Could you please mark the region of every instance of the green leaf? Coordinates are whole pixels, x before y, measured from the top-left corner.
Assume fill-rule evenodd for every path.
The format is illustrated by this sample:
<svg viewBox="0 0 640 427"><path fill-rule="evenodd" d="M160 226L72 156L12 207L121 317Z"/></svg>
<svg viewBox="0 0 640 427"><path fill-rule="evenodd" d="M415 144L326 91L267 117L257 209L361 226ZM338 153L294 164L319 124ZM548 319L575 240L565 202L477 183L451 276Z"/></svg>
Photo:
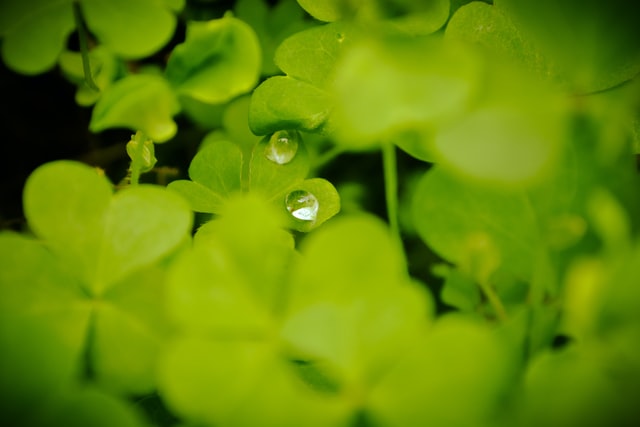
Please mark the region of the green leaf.
<svg viewBox="0 0 640 427"><path fill-rule="evenodd" d="M90 292L99 294L111 285L137 269L151 264L178 246L187 236L191 226L191 212L179 196L158 187L142 186L124 190L112 198L107 180L85 165L68 161L57 161L40 166L29 178L25 187L25 213L36 234L45 240L79 277Z"/></svg>
<svg viewBox="0 0 640 427"><path fill-rule="evenodd" d="M222 118L222 126L226 137L230 140L238 144L243 152L250 152L261 139L253 133L249 127L248 120L248 115L250 103L251 95L245 95L235 99L228 104L223 113Z"/></svg>
<svg viewBox="0 0 640 427"><path fill-rule="evenodd" d="M298 129L313 132L323 132L327 126L331 105L329 94L311 84L286 76L276 76L268 79L257 87L252 96L249 114L249 122L253 132L260 135L268 134L281 129Z"/></svg>
<svg viewBox="0 0 640 427"><path fill-rule="evenodd" d="M81 3L86 21L90 31L95 34L99 41L111 51L122 57L131 59L147 57L156 52L166 44L172 38L176 25L176 17L174 12L179 10L182 2L173 1L145 0L83 0Z"/></svg>
<svg viewBox="0 0 640 427"><path fill-rule="evenodd" d="M180 106L172 90L164 78L154 75L137 74L139 75L130 75L116 82L105 91L93 109L90 125L90 131L99 132L111 128L125 127L133 131L140 130L156 142L164 142L174 137L177 131L177 126L172 117L180 111Z"/></svg>
<svg viewBox="0 0 640 427"><path fill-rule="evenodd" d="M385 376L371 394L367 409L375 423L395 426L428 424L454 426L478 425L482 426L495 425L494 416L501 406L504 393L508 391L515 372L515 361L502 339L487 327L457 316L449 315L440 319L425 339L417 343L416 347Z"/></svg>
<svg viewBox="0 0 640 427"><path fill-rule="evenodd" d="M408 32L417 35L424 35L432 33L444 25L449 15L449 0L436 0L416 2L401 0L375 0L353 1L325 0L316 1L310 0L297 0L301 7L318 20L328 22L354 19L369 23L381 24L385 27Z"/></svg>
<svg viewBox="0 0 640 427"><path fill-rule="evenodd" d="M562 127L558 121L558 117L549 115L546 122L543 114L537 115L531 111L520 111L512 106L501 107L479 109L465 116L458 121L441 129L435 137L433 144L436 161L454 169L457 173L470 178L506 186L530 185L552 174L562 147L561 131Z"/></svg>
<svg viewBox="0 0 640 427"><path fill-rule="evenodd" d="M238 18L252 26L260 42L262 54L262 75L272 75L277 73L278 69L274 61L274 56L277 46L286 38L297 32L307 29L314 24L305 18L304 12L298 5L295 0L283 0L270 7L265 0L240 0L235 3L234 11Z"/></svg>
<svg viewBox="0 0 640 427"><path fill-rule="evenodd" d="M165 313L164 270L155 266L144 270L120 282L105 293L101 301L95 304L92 335L92 341L89 343L92 367L96 382L106 389L121 393L134 393L140 395L152 392L155 386L155 365L167 328Z"/></svg>
<svg viewBox="0 0 640 427"><path fill-rule="evenodd" d="M210 341L186 338L175 341L165 353L159 368L160 376L160 392L172 410L181 417L195 422L236 427L259 425L293 427L301 425L319 427L338 425L338 421L345 418L345 409L335 402L323 399L315 395L293 376L284 362L279 358L272 344L268 342L236 340Z"/></svg>
<svg viewBox="0 0 640 427"><path fill-rule="evenodd" d="M94 277L97 266L97 256L102 238L102 228L103 216L108 208L112 192L109 181L95 170L80 163L65 161L59 161L42 165L32 173L25 184L23 199L25 215L33 232L45 240L61 259L65 263L82 279L89 281Z"/></svg>
<svg viewBox="0 0 640 427"><path fill-rule="evenodd" d="M0 35L3 39L2 53L3 59L8 66L18 72L29 74L38 74L51 69L55 64L75 26L72 0L36 0L26 3L15 0L7 0L0 5ZM99 43L118 55L128 59L145 57L154 53L167 43L173 35L176 24L175 12L181 9L184 2L180 0L81 0L80 4L90 32L97 37Z"/></svg>
<svg viewBox="0 0 640 427"><path fill-rule="evenodd" d="M340 211L340 198L338 193L334 186L327 180L320 178L312 178L291 185L285 192L281 193L280 201L276 198L277 205L282 209L288 211L288 227L299 231L308 232L318 227L335 215ZM301 204L301 196L303 200ZM301 213L299 209L303 210Z"/></svg>
<svg viewBox="0 0 640 427"><path fill-rule="evenodd" d="M252 153L250 171L250 190L261 193L268 198L273 198L279 196L291 186L303 180L309 172L310 162L307 150L300 134L296 131L279 131L268 137L264 137L254 148ZM289 142L281 147L277 142L277 138L285 137ZM294 156L289 159L290 152Z"/></svg>
<svg viewBox="0 0 640 427"><path fill-rule="evenodd" d="M52 1L48 0L37 0L26 3L15 0L3 1L0 5L0 36L3 40L2 47L2 57L7 66L15 71L25 74L38 74L53 68L65 45L67 39L75 27L71 0Z"/></svg>
<svg viewBox="0 0 640 427"><path fill-rule="evenodd" d="M171 181L168 188L177 192L189 201L192 209L197 212L219 213L224 201L232 194L239 191L241 186L241 170L242 154L238 146L225 140L216 141L205 145L206 139L203 143L204 147L195 155L189 167L189 176L192 181L182 180Z"/></svg>
<svg viewBox="0 0 640 427"><path fill-rule="evenodd" d="M481 303L481 295L479 286L471 279L457 269L450 269L447 273L441 293L442 300L447 304L466 312L474 312Z"/></svg>
<svg viewBox="0 0 640 427"><path fill-rule="evenodd" d="M462 264L470 267L477 262L483 263L482 257L497 258L497 267L525 279L530 277L534 260L541 241L533 212L530 207L527 195L521 192L507 192L461 182L453 177L440 167L436 167L425 174L419 184L414 196L412 211L414 223L421 238L442 257L452 262Z"/></svg>
<svg viewBox="0 0 640 427"><path fill-rule="evenodd" d="M412 151L422 152L421 158L427 157L429 139L437 126L455 119L469 108L480 84L480 62L476 54L463 46L452 44L443 44L441 40L432 37L420 38L404 36L371 38L354 45L337 65L332 87L335 98L335 109L333 113L338 143L350 149L368 149L388 140L397 140L399 135L415 132L427 148L419 149L419 143L414 142Z"/></svg>
<svg viewBox="0 0 640 427"><path fill-rule="evenodd" d="M341 20L345 14L344 12L345 6L340 0L323 0L319 1L315 0L296 0L305 11L318 20L326 22L331 22Z"/></svg>
<svg viewBox="0 0 640 427"><path fill-rule="evenodd" d="M307 232L317 227L339 212L340 206L339 195L333 185L324 179L316 178L304 180L309 170L309 156L298 131L282 130L268 138L263 138L258 145L252 144L251 158L247 170L243 171L246 153L251 142L246 138L245 155L238 146L224 139L224 135L217 133L209 134L203 142L203 146L193 159L189 171L192 181L178 180L168 184L170 188L183 195L195 211L211 213L220 213L228 199L243 188L272 202L286 218L286 227ZM289 203L293 192L313 195L307 198L310 205L307 207ZM310 214L301 219L299 214L292 212L299 208L306 209ZM280 141L284 135L287 142L283 147ZM286 157L282 157L282 149L287 149ZM246 173L246 179L241 175ZM243 179L248 181L243 185Z"/></svg>
<svg viewBox="0 0 640 427"><path fill-rule="evenodd" d="M245 23L231 16L226 16L220 19L203 22L189 22L187 31L186 42L175 47L167 63L166 76L178 94L188 96L207 103L222 103L249 91L257 84L260 73L261 59L260 45L252 28Z"/></svg>
<svg viewBox="0 0 640 427"><path fill-rule="evenodd" d="M26 425L20 422L33 415L34 408L38 408L44 401L75 380L80 348L68 341L61 333L60 322L51 322L52 318L39 316L19 315L3 312L0 316L0 374L2 378L0 385L0 393L3 397L0 406L3 420L9 420L19 425ZM22 264L22 268L32 268L27 264ZM11 268L3 263L2 267ZM72 323L63 326L72 327Z"/></svg>
<svg viewBox="0 0 640 427"><path fill-rule="evenodd" d="M530 70L535 72L542 78L557 77L557 70L552 69L553 64L544 58L530 39L524 37L509 17L499 6L495 6L479 1L473 1L458 9L448 22L445 32L447 39L460 40L477 44L490 51L514 59Z"/></svg>
<svg viewBox="0 0 640 427"><path fill-rule="evenodd" d="M38 409L33 425L44 427L54 427L63 425L70 427L81 427L89 425L97 427L110 427L115 425L125 427L142 427L146 424L141 414L132 406L128 402L91 387L79 389L72 389L55 397Z"/></svg>
<svg viewBox="0 0 640 427"><path fill-rule="evenodd" d="M249 116L249 123L253 132L260 135L268 134L281 129L293 129L319 132L327 125L328 113L332 107L330 96L327 90L332 78L336 60L353 35L354 29L346 24L336 23L312 28L298 33L284 40L276 51L275 61L278 66L287 76L277 76L266 80L253 93Z"/></svg>
<svg viewBox="0 0 640 427"><path fill-rule="evenodd" d="M592 92L607 89L632 78L640 71L640 29L636 22L633 5L625 0L619 0L604 2L585 2L577 0L561 2L550 0L536 2L535 6L529 2L521 0L503 0L496 3L496 7L500 7L527 39L540 48L541 53L552 63L557 65L558 72L568 83L569 89L579 93Z"/></svg>
<svg viewBox="0 0 640 427"><path fill-rule="evenodd" d="M309 236L303 243L301 249L302 256L292 272L288 316L281 333L303 360L329 365L348 389L367 389L423 331L431 315L431 303L429 295L409 280L401 248L381 221L369 216L356 216L337 219Z"/></svg>
<svg viewBox="0 0 640 427"><path fill-rule="evenodd" d="M61 69L68 79L78 86L75 98L78 105L85 106L93 105L101 97L101 92L96 91L88 87L85 79L82 60L80 52L67 51L63 51L59 58L59 64ZM114 54L108 51L103 46L98 46L89 52L90 64L93 80L101 91L105 90L117 79L124 73L124 64L116 58Z"/></svg>

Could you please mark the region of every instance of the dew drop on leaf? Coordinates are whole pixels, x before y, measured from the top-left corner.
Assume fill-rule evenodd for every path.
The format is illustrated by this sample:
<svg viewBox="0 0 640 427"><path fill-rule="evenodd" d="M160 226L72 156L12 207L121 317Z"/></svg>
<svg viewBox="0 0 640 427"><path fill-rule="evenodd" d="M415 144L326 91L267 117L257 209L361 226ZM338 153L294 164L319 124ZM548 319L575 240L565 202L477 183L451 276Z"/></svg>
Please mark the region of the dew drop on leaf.
<svg viewBox="0 0 640 427"><path fill-rule="evenodd" d="M296 190L289 193L286 197L285 202L287 209L291 215L300 220L307 221L314 221L316 220L319 207L319 202L315 196L307 191L303 190Z"/></svg>
<svg viewBox="0 0 640 427"><path fill-rule="evenodd" d="M301 137L298 131L281 130L272 134L265 149L265 156L272 162L282 165L289 163L296 155Z"/></svg>

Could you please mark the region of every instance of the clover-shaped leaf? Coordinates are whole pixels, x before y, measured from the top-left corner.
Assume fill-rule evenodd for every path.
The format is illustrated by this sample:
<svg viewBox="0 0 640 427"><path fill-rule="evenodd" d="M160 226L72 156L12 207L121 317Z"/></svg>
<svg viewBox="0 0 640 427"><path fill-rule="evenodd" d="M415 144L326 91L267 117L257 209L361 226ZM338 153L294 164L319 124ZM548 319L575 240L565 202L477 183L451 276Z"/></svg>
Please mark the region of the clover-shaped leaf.
<svg viewBox="0 0 640 427"><path fill-rule="evenodd" d="M278 329L287 301L287 279L291 264L295 259L292 236L283 229L283 214L258 195L249 193L235 195L226 203L220 216L202 226L196 234L193 248L184 252L171 268L168 285L167 308L179 334L176 340L169 343L159 366L159 390L169 406L186 419L241 426L262 423L274 425L327 425L330 405L317 397L296 378L279 344ZM208 395L223 386L227 391L212 404ZM247 405L252 407L251 414L236 410ZM295 402L296 408L292 411L291 402ZM210 363L212 356L217 363Z"/></svg>
<svg viewBox="0 0 640 427"><path fill-rule="evenodd" d="M335 63L345 45L348 45L354 31L348 24L333 23L299 32L284 40L276 50L275 61L277 66L288 75L271 77L257 87L253 94L249 115L249 124L254 133L262 135L289 128L314 132L326 131L331 126L328 122L332 106L330 92L327 91L332 78Z"/></svg>
<svg viewBox="0 0 640 427"><path fill-rule="evenodd" d="M117 81L104 92L93 109L90 125L90 129L94 132L98 132L111 128L125 127L134 130L140 130L156 142L164 142L172 138L177 133L177 126L172 117L180 111L180 104L168 83L163 77L150 74L134 74Z"/></svg>
<svg viewBox="0 0 640 427"><path fill-rule="evenodd" d="M228 15L220 19L203 22L189 22L185 42L175 47L167 63L166 76L178 94L190 97L200 101L213 104L226 102L239 95L250 91L259 80L261 59L260 45L253 29L241 20Z"/></svg>
<svg viewBox="0 0 640 427"><path fill-rule="evenodd" d="M82 9L89 31L96 36L100 43L117 55L128 59L145 57L155 52L168 42L173 34L176 24L175 12L180 10L185 2L181 0L82 0L77 2L73 0L61 0L57 1L41 0L22 2L15 0L10 0L0 3L0 35L3 39L2 54L4 61L11 68L24 74L36 74L44 72L54 66L76 24L74 20L74 2Z"/></svg>
<svg viewBox="0 0 640 427"><path fill-rule="evenodd" d="M69 161L58 161L43 165L34 171L27 181L24 194L25 214L32 230L49 250L45 251L38 245L23 245L27 267L19 263L12 267L6 266L7 281L3 281L2 293L11 301L18 303L17 313L31 313L51 325L55 332L73 344L77 352L88 348L90 368L99 383L113 390L140 393L151 391L155 381L152 367L165 329L164 314L162 309L164 270L160 262L188 238L191 227L191 211L180 197L160 187L144 186L128 188L113 196L110 183L89 166ZM34 283L31 287L18 287L22 283ZM90 326L92 333L85 332ZM80 363L80 357L73 362Z"/></svg>
<svg viewBox="0 0 640 427"><path fill-rule="evenodd" d="M189 169L189 175L192 180L177 180L170 183L168 187L183 195L189 202L194 211L217 214L221 212L227 199L236 192L247 191L258 194L271 202L282 212L287 214L287 227L302 231L309 231L315 228L339 212L339 196L332 184L321 178L305 179L309 169L309 157L299 132L293 131L279 131L263 139L248 152L249 145L245 146L244 151L237 145L221 138L215 133L210 140L205 139L203 146L193 159Z"/></svg>

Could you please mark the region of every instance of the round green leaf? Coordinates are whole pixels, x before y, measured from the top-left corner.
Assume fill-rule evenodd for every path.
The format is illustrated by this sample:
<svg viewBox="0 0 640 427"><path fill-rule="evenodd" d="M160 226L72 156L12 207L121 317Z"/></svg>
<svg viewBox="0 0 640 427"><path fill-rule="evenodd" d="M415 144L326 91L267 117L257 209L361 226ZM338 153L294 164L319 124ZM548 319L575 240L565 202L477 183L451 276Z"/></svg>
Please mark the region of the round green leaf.
<svg viewBox="0 0 640 427"><path fill-rule="evenodd" d="M130 75L116 82L105 91L93 109L90 125L90 129L94 132L98 132L111 128L125 127L133 131L140 130L156 142L164 142L172 138L177 133L177 126L172 117L180 111L180 106L171 88L164 78L154 75L137 74L139 75Z"/></svg>
<svg viewBox="0 0 640 427"><path fill-rule="evenodd" d="M207 143L206 137L203 146L193 158L189 167L189 176L192 181L182 180L173 181L169 184L169 188L181 194L190 204L192 209L197 212L219 213L225 201L228 197L241 189L241 179L242 153L237 145L225 140L218 140Z"/></svg>
<svg viewBox="0 0 640 427"><path fill-rule="evenodd" d="M154 0L83 0L81 2L85 18L90 31L111 51L125 58L140 58L149 56L157 51L167 43L173 35L176 25L176 15L164 1ZM177 3L172 2L173 7L181 6Z"/></svg>
<svg viewBox="0 0 640 427"><path fill-rule="evenodd" d="M334 122L338 142L350 148L366 149L410 131L416 132L420 140L425 133L429 134L431 128L454 119L469 108L479 84L480 64L476 55L471 51L456 44L443 44L440 39L402 36L377 40L372 39L353 46L338 64L333 85L335 99ZM428 139L421 144L428 145Z"/></svg>
<svg viewBox="0 0 640 427"><path fill-rule="evenodd" d="M43 0L37 0L26 3L14 0L3 1L0 5L0 35L3 39L2 48L2 57L7 66L18 72L26 74L36 74L44 72L52 68L56 62L65 45L67 39L75 27L73 12L70 0L55 1Z"/></svg>
<svg viewBox="0 0 640 427"><path fill-rule="evenodd" d="M299 5L312 16L320 21L331 22L340 20L343 16L344 5L342 1L338 0L323 0L319 1L315 0L297 0Z"/></svg>
<svg viewBox="0 0 640 427"><path fill-rule="evenodd" d="M307 176L310 166L309 156L303 140L297 130L290 133L290 139L294 139L297 149L290 148L293 152L293 157L284 163L281 159L282 164L269 158L273 151L269 149L270 145L270 137L262 138L259 144L254 147L251 160L250 173L251 180L250 185L250 190L258 192L269 198L280 195L294 183L300 182Z"/></svg>
<svg viewBox="0 0 640 427"><path fill-rule="evenodd" d="M287 212L287 227L300 231L307 232L319 227L323 223L335 215L340 211L340 198L338 193L334 186L327 180L320 178L312 178L291 185L288 189L275 198L276 202L280 208ZM304 214L302 220L300 215L295 214L296 209L300 207L295 201L301 199L295 194L300 195L306 200L304 204L308 204L310 202L312 206L302 206L305 210L309 209L309 214Z"/></svg>
<svg viewBox="0 0 640 427"><path fill-rule="evenodd" d="M262 135L282 129L294 129L318 132L331 125L327 124L332 103L328 86L332 79L336 61L340 57L345 46L350 43L356 32L355 28L344 23L332 23L296 33L283 41L276 51L275 61L278 66L288 76L278 76L268 79L256 88L253 94L249 114L249 125L254 133Z"/></svg>
<svg viewBox="0 0 640 427"><path fill-rule="evenodd" d="M495 425L494 419L515 373L515 362L506 345L495 333L484 326L455 316L441 318L434 326L428 337L422 341L382 379L371 395L367 406L373 420L379 424L396 426L433 424L446 426Z"/></svg>
<svg viewBox="0 0 640 427"><path fill-rule="evenodd" d="M413 223L422 239L441 256L450 261L468 266L484 257L497 259L497 267L511 272L517 276L525 278L530 276L536 252L541 244L535 218L526 194L519 192L507 192L462 182L453 177L440 167L436 167L425 174L415 191L412 208Z"/></svg>
<svg viewBox="0 0 640 427"><path fill-rule="evenodd" d="M147 185L130 188L122 191L114 196L104 219L102 245L96 274L97 288L111 284L137 269L151 264L167 254L185 240L191 231L192 219L191 211L181 197L163 188Z"/></svg>
<svg viewBox="0 0 640 427"><path fill-rule="evenodd" d="M253 29L245 23L231 16L227 16L223 18L206 22L189 22L187 31L186 42L175 47L167 63L166 76L178 93L212 104L225 102L243 93L250 91L256 84L260 75L261 59L260 45Z"/></svg>
<svg viewBox="0 0 640 427"><path fill-rule="evenodd" d="M60 258L78 273L79 278L89 281L95 276L102 232L101 227L112 193L110 183L94 169L86 165L69 161L57 161L42 165L29 176L25 185L23 198L25 215L32 230L52 247Z"/></svg>

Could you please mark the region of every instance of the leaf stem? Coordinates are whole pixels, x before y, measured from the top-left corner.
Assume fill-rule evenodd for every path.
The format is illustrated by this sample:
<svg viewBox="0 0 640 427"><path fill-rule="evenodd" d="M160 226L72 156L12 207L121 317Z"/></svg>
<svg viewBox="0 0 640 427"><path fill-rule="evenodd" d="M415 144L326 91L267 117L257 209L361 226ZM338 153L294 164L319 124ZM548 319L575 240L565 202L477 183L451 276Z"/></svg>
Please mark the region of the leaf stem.
<svg viewBox="0 0 640 427"><path fill-rule="evenodd" d="M509 319L505 308L502 302L496 293L491 285L483 280L480 280L478 283L482 291L485 295L493 308L498 318L502 323Z"/></svg>
<svg viewBox="0 0 640 427"><path fill-rule="evenodd" d="M385 194L388 219L391 231L393 235L400 239L400 234L398 218L398 188L397 165L395 147L392 143L387 142L383 144L382 149L383 165L385 189Z"/></svg>
<svg viewBox="0 0 640 427"><path fill-rule="evenodd" d="M83 66L83 70L86 84L91 89L99 92L100 90L93 79L90 63L88 45L87 43L88 37L87 31L85 27L83 16L80 4L78 1L74 1L73 6L75 23L78 31L79 43Z"/></svg>

